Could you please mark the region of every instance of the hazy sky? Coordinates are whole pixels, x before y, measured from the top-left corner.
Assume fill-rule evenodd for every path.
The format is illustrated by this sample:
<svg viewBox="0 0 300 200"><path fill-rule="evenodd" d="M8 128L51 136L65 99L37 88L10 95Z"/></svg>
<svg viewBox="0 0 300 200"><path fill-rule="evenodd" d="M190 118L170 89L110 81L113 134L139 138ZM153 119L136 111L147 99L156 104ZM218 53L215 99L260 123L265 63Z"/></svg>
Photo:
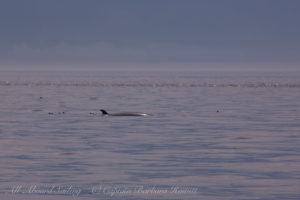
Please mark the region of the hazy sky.
<svg viewBox="0 0 300 200"><path fill-rule="evenodd" d="M100 69L110 67L126 68L130 67L143 68L167 66L171 68L183 66L201 68L212 66L222 67L235 66L242 68L260 67L281 68L291 67L300 68L300 0L294 0L0 0L0 69L11 67L24 69L31 66L39 69L62 68L79 68L92 67Z"/></svg>

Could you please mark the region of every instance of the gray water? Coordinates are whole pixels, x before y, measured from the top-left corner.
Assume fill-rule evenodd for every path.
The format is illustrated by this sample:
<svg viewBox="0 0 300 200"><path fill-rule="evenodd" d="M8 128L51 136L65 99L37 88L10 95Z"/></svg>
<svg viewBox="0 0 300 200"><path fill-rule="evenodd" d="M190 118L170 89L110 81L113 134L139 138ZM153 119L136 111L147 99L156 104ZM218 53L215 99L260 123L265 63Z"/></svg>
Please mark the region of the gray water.
<svg viewBox="0 0 300 200"><path fill-rule="evenodd" d="M211 200L222 199L279 199L300 199L300 73L289 73L191 72L1 72L0 77L0 200L55 199L67 200L72 199L195 199ZM103 117L98 109L105 109L109 112L138 111L153 114L146 117Z"/></svg>

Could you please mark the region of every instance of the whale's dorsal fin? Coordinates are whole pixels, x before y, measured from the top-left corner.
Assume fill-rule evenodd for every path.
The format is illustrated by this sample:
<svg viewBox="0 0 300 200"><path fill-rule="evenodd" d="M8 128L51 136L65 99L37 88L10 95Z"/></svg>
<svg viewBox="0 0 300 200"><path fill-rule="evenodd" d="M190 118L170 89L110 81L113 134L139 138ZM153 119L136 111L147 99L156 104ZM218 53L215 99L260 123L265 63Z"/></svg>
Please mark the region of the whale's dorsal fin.
<svg viewBox="0 0 300 200"><path fill-rule="evenodd" d="M108 112L107 114L106 110L101 109L100 111L102 112L102 115L108 115Z"/></svg>

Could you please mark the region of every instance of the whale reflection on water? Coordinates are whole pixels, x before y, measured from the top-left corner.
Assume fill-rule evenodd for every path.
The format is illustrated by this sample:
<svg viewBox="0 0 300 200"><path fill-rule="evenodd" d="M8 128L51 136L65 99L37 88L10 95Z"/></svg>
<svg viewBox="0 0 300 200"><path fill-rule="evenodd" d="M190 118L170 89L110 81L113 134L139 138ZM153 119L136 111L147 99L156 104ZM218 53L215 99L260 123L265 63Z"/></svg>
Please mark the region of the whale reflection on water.
<svg viewBox="0 0 300 200"><path fill-rule="evenodd" d="M150 114L139 112L127 112L113 113L109 113L105 110L101 109L100 111L102 112L102 115L107 116L150 116Z"/></svg>

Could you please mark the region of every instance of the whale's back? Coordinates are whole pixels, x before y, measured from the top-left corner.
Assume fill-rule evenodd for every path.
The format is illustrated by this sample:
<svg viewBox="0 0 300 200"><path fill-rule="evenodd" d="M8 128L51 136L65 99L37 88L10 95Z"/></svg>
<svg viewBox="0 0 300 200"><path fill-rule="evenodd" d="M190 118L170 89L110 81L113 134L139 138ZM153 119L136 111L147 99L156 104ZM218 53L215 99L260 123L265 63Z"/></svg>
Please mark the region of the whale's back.
<svg viewBox="0 0 300 200"><path fill-rule="evenodd" d="M103 115L114 116L149 116L150 114L139 112L127 112L113 113L109 113L105 110L101 109L100 111L101 111Z"/></svg>
<svg viewBox="0 0 300 200"><path fill-rule="evenodd" d="M123 113L119 113L109 114L112 116L146 116L150 115L146 113L134 112L121 112Z"/></svg>

